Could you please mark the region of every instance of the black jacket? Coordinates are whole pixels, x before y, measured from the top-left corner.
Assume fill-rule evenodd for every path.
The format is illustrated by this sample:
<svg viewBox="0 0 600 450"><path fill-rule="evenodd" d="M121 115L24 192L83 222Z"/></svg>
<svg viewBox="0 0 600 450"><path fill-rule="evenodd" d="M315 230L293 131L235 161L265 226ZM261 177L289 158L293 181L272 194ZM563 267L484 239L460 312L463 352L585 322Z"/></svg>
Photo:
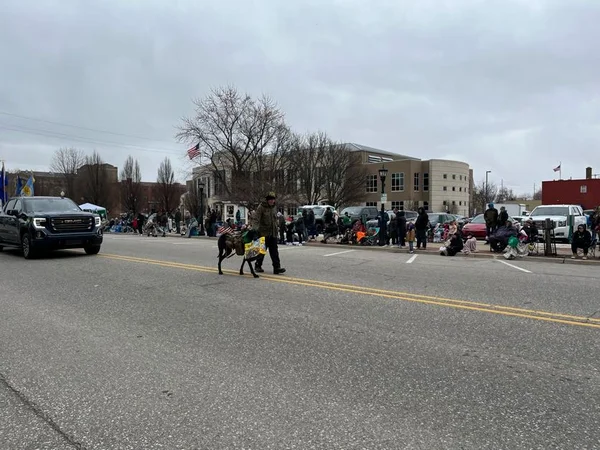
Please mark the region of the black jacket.
<svg viewBox="0 0 600 450"><path fill-rule="evenodd" d="M396 218L397 224L397 228L399 236L404 236L406 233L406 228L407 222L406 218L404 214L399 213Z"/></svg>
<svg viewBox="0 0 600 450"><path fill-rule="evenodd" d="M506 223L508 219L508 215L507 211L503 210L502 212L501 210L498 216L498 223L500 226L504 226Z"/></svg>
<svg viewBox="0 0 600 450"><path fill-rule="evenodd" d="M415 229L418 230L425 230L428 228L429 224L429 220L427 212L421 211L418 216L415 222Z"/></svg>
<svg viewBox="0 0 600 450"><path fill-rule="evenodd" d="M485 211L484 216L484 218L487 226L490 227L497 225L498 221L498 210L495 208L489 208Z"/></svg>
<svg viewBox="0 0 600 450"><path fill-rule="evenodd" d="M584 225L584 228L582 232L580 232L577 230L573 233L572 240L573 245L577 246L577 248L588 248L591 244L592 239L591 234Z"/></svg>

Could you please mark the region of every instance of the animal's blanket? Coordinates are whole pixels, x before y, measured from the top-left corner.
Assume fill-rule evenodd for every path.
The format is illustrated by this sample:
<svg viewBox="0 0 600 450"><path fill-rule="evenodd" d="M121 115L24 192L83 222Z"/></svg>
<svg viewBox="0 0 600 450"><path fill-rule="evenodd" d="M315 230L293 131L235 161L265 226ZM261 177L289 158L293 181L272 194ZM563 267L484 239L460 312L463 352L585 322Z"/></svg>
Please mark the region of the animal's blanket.
<svg viewBox="0 0 600 450"><path fill-rule="evenodd" d="M227 234L225 238L226 246L229 248L233 249L238 256L243 256L245 253L245 249L243 239L240 234Z"/></svg>
<svg viewBox="0 0 600 450"><path fill-rule="evenodd" d="M260 237L262 238L257 239L252 242L245 244L245 258L249 260L257 257L262 254L263 256L267 253L265 241L265 237Z"/></svg>

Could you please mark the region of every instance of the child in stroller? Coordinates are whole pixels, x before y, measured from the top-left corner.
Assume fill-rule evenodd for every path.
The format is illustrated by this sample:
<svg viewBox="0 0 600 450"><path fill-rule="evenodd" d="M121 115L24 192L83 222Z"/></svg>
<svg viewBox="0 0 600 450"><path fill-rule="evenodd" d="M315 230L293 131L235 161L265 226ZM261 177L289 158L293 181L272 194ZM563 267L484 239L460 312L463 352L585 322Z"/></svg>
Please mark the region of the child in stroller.
<svg viewBox="0 0 600 450"><path fill-rule="evenodd" d="M367 230L364 237L358 241L360 245L371 246L378 245L380 228L378 227L370 226Z"/></svg>
<svg viewBox="0 0 600 450"><path fill-rule="evenodd" d="M158 223L157 212L149 216L147 220L144 224L143 229L144 234L147 234L148 238L152 234L155 238L160 233L162 237L166 237L166 232Z"/></svg>

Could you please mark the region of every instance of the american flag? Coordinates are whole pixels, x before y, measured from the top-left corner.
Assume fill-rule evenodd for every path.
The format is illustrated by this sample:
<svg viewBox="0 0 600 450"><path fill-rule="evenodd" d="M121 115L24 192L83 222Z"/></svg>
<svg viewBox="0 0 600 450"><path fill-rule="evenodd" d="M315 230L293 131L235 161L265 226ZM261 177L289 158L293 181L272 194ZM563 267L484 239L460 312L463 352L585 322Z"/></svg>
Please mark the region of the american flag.
<svg viewBox="0 0 600 450"><path fill-rule="evenodd" d="M557 172L561 170L561 164L558 165L560 166L558 166L553 169L555 173L556 172Z"/></svg>
<svg viewBox="0 0 600 450"><path fill-rule="evenodd" d="M192 159L196 158L196 157L200 156L201 153L199 149L199 143L194 146L195 147L190 148L187 152L189 158Z"/></svg>
<svg viewBox="0 0 600 450"><path fill-rule="evenodd" d="M231 227L227 226L223 226L219 228L218 227L217 234L220 234L218 235L233 233L234 231Z"/></svg>

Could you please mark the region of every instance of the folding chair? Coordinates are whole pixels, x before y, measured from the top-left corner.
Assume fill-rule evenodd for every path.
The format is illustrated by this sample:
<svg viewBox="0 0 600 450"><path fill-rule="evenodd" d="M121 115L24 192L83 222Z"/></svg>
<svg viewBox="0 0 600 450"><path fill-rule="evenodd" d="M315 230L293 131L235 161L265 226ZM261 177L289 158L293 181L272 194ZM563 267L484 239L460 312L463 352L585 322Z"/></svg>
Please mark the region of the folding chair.
<svg viewBox="0 0 600 450"><path fill-rule="evenodd" d="M588 251L588 257L591 258L596 258L596 248L598 245L598 240L596 237L592 242Z"/></svg>

